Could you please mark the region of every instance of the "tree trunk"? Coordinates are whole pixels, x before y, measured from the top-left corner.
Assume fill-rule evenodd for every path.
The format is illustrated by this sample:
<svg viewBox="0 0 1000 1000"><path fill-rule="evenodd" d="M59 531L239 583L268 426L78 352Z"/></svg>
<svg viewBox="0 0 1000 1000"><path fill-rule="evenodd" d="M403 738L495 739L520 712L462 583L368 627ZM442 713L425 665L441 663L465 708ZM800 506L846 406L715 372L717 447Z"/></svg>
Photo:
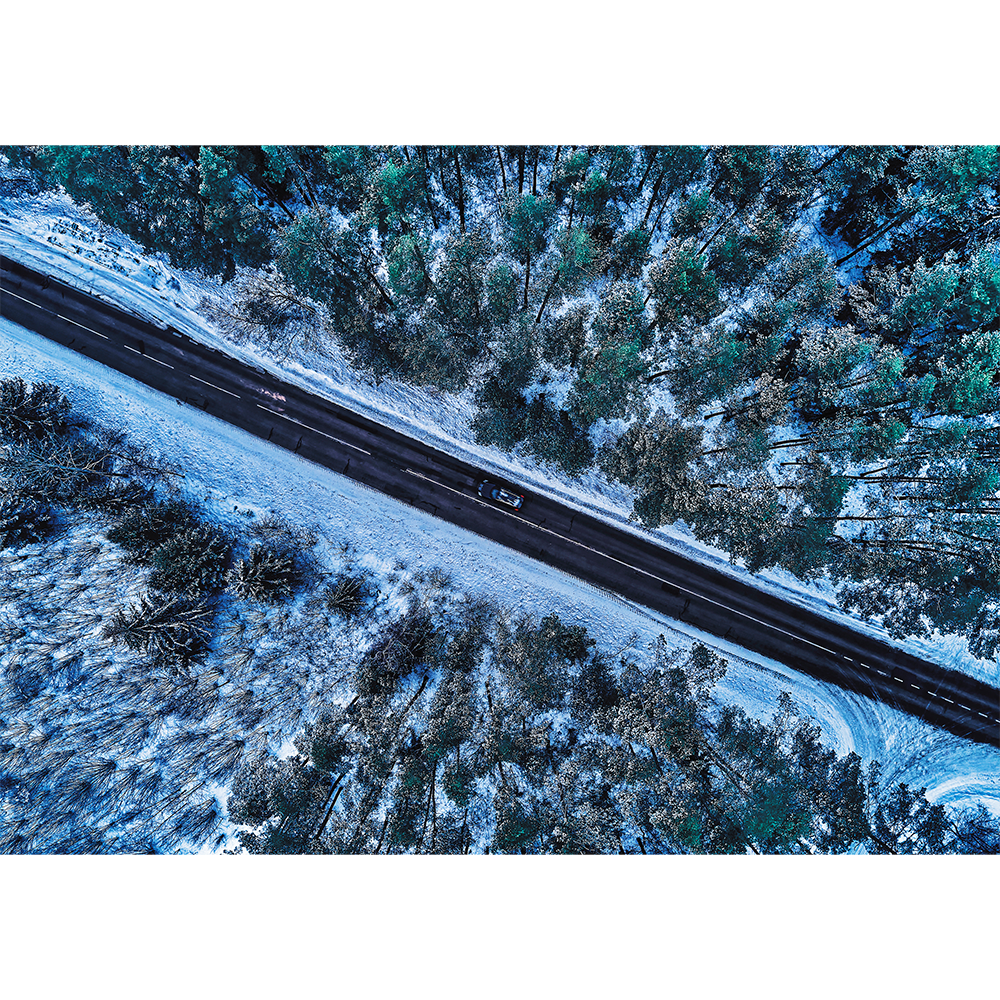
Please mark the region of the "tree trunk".
<svg viewBox="0 0 1000 1000"><path fill-rule="evenodd" d="M557 145L556 152L550 174L549 188L553 188L554 179L554 175L561 151L561 145Z"/></svg>
<svg viewBox="0 0 1000 1000"><path fill-rule="evenodd" d="M872 243L890 230L901 225L917 214L917 210L916 209L901 213L893 218L871 236L866 239L855 249L849 254L835 262L835 266L840 266L868 247Z"/></svg>
<svg viewBox="0 0 1000 1000"><path fill-rule="evenodd" d="M550 284L547 289L535 320L536 325L540 323L542 318L543 313L550 296L556 285L560 274L560 269L557 267Z"/></svg>
<svg viewBox="0 0 1000 1000"><path fill-rule="evenodd" d="M464 202L464 190L463 181L457 149L453 147L453 157L458 183L458 195L460 218L460 230L463 235L465 233Z"/></svg>
<svg viewBox="0 0 1000 1000"><path fill-rule="evenodd" d="M641 194L649 175L652 171L654 165L655 165L658 155L658 150L650 159L645 171L638 185L638 192Z"/></svg>
<svg viewBox="0 0 1000 1000"><path fill-rule="evenodd" d="M434 228L437 229L438 225L432 202L431 195L429 188L429 175L430 171L427 159L427 146L421 147L422 152L422 158L424 165L424 183L425 195Z"/></svg>
<svg viewBox="0 0 1000 1000"><path fill-rule="evenodd" d="M374 853L379 854L383 842L389 819L388 813L385 818L378 842Z"/></svg>
<svg viewBox="0 0 1000 1000"><path fill-rule="evenodd" d="M500 169L504 193L507 194L507 185L503 160L499 145L498 144L495 148Z"/></svg>
<svg viewBox="0 0 1000 1000"><path fill-rule="evenodd" d="M536 146L533 166L532 183L532 195L537 195L537 176L540 147Z"/></svg>
<svg viewBox="0 0 1000 1000"><path fill-rule="evenodd" d="M650 196L650 200L643 220L642 227L645 228L647 224L659 190L666 172L665 168L660 173L655 182Z"/></svg>
<svg viewBox="0 0 1000 1000"><path fill-rule="evenodd" d="M336 802L343 788L340 783L345 775L340 775L336 780L331 791L332 801L328 798L329 806L323 820L312 839L318 840L326 826L332 814Z"/></svg>
<svg viewBox="0 0 1000 1000"><path fill-rule="evenodd" d="M698 249L697 253L702 254L722 230L726 224L732 220L740 210L737 208L725 219L721 223L705 243Z"/></svg>
<svg viewBox="0 0 1000 1000"><path fill-rule="evenodd" d="M523 188L525 169L525 146L520 148L518 159L518 190L519 196L523 194Z"/></svg>
<svg viewBox="0 0 1000 1000"><path fill-rule="evenodd" d="M819 174L848 151L849 146L842 146L836 153L821 164L813 169L813 174Z"/></svg>

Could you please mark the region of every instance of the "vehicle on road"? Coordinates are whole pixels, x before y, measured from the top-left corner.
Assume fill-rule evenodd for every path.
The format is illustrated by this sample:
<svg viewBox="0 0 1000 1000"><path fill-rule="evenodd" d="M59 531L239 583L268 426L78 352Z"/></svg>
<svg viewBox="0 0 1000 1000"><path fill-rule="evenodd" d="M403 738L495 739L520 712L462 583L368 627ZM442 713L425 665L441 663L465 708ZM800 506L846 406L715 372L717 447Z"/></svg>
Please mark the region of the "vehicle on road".
<svg viewBox="0 0 1000 1000"><path fill-rule="evenodd" d="M479 496L485 499L490 499L519 510L524 502L524 496L512 492L495 483L486 480L479 483L477 488Z"/></svg>

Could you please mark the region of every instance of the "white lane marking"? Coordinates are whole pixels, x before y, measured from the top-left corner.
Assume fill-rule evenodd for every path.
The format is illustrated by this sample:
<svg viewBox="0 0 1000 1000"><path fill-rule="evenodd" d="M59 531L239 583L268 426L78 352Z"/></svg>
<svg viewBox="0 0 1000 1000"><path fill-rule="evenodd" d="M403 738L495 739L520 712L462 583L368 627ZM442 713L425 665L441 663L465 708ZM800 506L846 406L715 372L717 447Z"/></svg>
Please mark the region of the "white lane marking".
<svg viewBox="0 0 1000 1000"><path fill-rule="evenodd" d="M470 498L492 509L498 510L502 513L510 514L511 512L503 509L495 507L476 496L472 496L438 481L430 478L408 467L403 470L407 473L431 483L436 486L444 488L465 498Z"/></svg>
<svg viewBox="0 0 1000 1000"><path fill-rule="evenodd" d="M906 683L904 680L893 675L892 679L900 683L901 684Z"/></svg>
<svg viewBox="0 0 1000 1000"><path fill-rule="evenodd" d="M80 323L60 314L56 314L58 318L77 326L102 338L103 339L109 339L109 337Z"/></svg>
<svg viewBox="0 0 1000 1000"><path fill-rule="evenodd" d="M760 625L797 640L842 659L844 655L835 651L764 621L730 607L678 584L666 580L644 569L634 566L615 557L599 551L578 541L521 518L523 522L538 530L585 549L660 582L665 583L708 603L712 604L724 611Z"/></svg>
<svg viewBox="0 0 1000 1000"><path fill-rule="evenodd" d="M563 541L571 543L647 576L662 583L666 583L693 596L713 604L727 612L756 623L836 656L847 659L842 655L819 644L787 632L770 623L762 621L690 590L659 577L646 570L634 566L615 557L599 551L583 543L521 518L519 518L524 524L554 536ZM465 497L469 499L470 495L427 477L406 467L406 472ZM473 495L471 498L492 509L499 509L486 502Z"/></svg>
<svg viewBox="0 0 1000 1000"><path fill-rule="evenodd" d="M958 703L958 707L959 707L966 710L967 711L971 712L973 710L968 706L964 705L960 703Z"/></svg>
<svg viewBox="0 0 1000 1000"><path fill-rule="evenodd" d="M991 718L985 713L981 712L977 712L977 714L989 720Z"/></svg>
<svg viewBox="0 0 1000 1000"><path fill-rule="evenodd" d="M228 394L237 398L241 398L239 395L223 388L201 379L189 373L189 377L203 384Z"/></svg>
<svg viewBox="0 0 1000 1000"><path fill-rule="evenodd" d="M123 344L122 346L134 353L139 354L149 360L169 368L174 369L174 366L170 365L142 352Z"/></svg>
<svg viewBox="0 0 1000 1000"><path fill-rule="evenodd" d="M293 422L306 429L322 435L343 445L370 456L371 452L361 447L345 441L335 436L306 424L286 414L281 413L261 404L255 404L260 408L266 411L289 421Z"/></svg>
<svg viewBox="0 0 1000 1000"><path fill-rule="evenodd" d="M12 296L43 311L49 311L40 305L9 290L3 289L3 294Z"/></svg>
<svg viewBox="0 0 1000 1000"><path fill-rule="evenodd" d="M939 696L936 697L940 697L943 700L948 702L952 704L956 703L951 699L944 696L937 695Z"/></svg>
<svg viewBox="0 0 1000 1000"><path fill-rule="evenodd" d="M918 686L911 683L910 686L910 687L915 689L919 691L922 689Z"/></svg>

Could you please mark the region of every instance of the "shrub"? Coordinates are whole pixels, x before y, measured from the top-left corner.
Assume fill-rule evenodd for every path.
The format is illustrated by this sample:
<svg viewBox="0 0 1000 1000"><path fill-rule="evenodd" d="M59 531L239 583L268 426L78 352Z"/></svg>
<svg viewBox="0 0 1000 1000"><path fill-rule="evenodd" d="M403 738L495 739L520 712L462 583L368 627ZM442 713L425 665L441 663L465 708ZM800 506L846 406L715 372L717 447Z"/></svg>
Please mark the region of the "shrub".
<svg viewBox="0 0 1000 1000"><path fill-rule="evenodd" d="M190 602L178 597L154 600L143 594L139 604L117 610L104 631L104 636L133 650L151 653L155 662L170 661L184 667L205 649L210 633L211 612L205 605Z"/></svg>
<svg viewBox="0 0 1000 1000"><path fill-rule="evenodd" d="M323 596L326 607L347 619L355 618L363 611L372 595L369 580L365 574L344 571L325 588Z"/></svg>
<svg viewBox="0 0 1000 1000"><path fill-rule="evenodd" d="M179 533L194 527L197 523L195 516L188 504L182 501L160 501L146 504L128 510L107 533L108 539L126 549L129 561L141 565L150 563L155 550Z"/></svg>
<svg viewBox="0 0 1000 1000"><path fill-rule="evenodd" d="M268 550L258 545L253 547L248 558L241 559L229 573L230 588L241 598L273 603L289 599L301 579L293 555Z"/></svg>
<svg viewBox="0 0 1000 1000"><path fill-rule="evenodd" d="M17 442L63 433L66 428L66 417L70 408L69 402L59 387L50 383L36 383L29 388L22 378L0 379L0 435Z"/></svg>
<svg viewBox="0 0 1000 1000"><path fill-rule="evenodd" d="M183 593L191 597L197 597L219 590L224 585L225 573L231 551L229 543L226 539L207 526L199 526L181 532L159 546L152 554L153 572L149 579L150 586L158 590Z"/></svg>
<svg viewBox="0 0 1000 1000"><path fill-rule="evenodd" d="M0 548L12 547L19 544L40 542L52 532L52 511L45 505L31 499L8 498L0 502Z"/></svg>

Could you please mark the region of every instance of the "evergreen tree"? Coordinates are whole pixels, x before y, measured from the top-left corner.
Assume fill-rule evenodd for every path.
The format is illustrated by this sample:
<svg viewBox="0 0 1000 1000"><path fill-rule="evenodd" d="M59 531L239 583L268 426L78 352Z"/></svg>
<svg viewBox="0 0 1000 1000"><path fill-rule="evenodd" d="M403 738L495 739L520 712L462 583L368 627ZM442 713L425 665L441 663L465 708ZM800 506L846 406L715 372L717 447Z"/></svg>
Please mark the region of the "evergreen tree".
<svg viewBox="0 0 1000 1000"><path fill-rule="evenodd" d="M648 345L647 332L639 289L631 283L621 282L613 284L604 297L591 328L592 347L581 363L567 399L566 408L582 427L588 427L598 418L622 417L639 412L642 408L644 377L648 371L648 364L642 355Z"/></svg>
<svg viewBox="0 0 1000 1000"><path fill-rule="evenodd" d="M191 598L198 598L222 589L225 581L225 572L230 559L231 547L227 539L208 526L200 526L183 530L158 546L151 554L152 571L149 580L150 586L158 590L184 594Z"/></svg>

